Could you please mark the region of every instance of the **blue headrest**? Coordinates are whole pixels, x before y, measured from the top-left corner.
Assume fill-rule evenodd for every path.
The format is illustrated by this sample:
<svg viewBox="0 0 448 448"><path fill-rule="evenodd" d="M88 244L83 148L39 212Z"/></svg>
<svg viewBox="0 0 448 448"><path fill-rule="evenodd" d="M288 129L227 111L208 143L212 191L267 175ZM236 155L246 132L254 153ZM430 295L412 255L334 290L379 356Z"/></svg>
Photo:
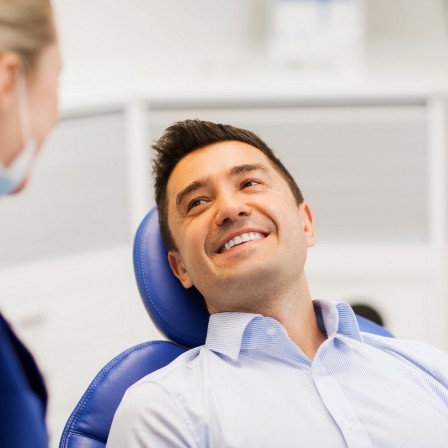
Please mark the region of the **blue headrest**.
<svg viewBox="0 0 448 448"><path fill-rule="evenodd" d="M153 208L144 218L137 231L134 243L134 269L139 290L145 306L155 325L166 337L182 346L191 348L205 343L209 315L202 297L196 288L185 289L171 271L167 257L167 252L162 239L159 226L157 209Z"/></svg>
<svg viewBox="0 0 448 448"><path fill-rule="evenodd" d="M170 340L182 346L191 348L205 343L209 316L203 298L196 288L185 289L171 271L167 257L167 252L162 239L159 226L157 209L154 207L145 217L139 227L134 242L134 269L139 290L145 306L152 320L159 330ZM385 336L393 336L387 329L365 318L356 316L361 330Z"/></svg>

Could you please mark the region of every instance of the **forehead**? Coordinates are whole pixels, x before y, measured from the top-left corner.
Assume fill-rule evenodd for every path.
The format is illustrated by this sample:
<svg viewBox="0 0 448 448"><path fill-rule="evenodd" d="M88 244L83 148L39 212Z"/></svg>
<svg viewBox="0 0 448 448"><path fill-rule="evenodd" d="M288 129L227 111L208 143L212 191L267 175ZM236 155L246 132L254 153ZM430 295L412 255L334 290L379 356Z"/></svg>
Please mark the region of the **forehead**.
<svg viewBox="0 0 448 448"><path fill-rule="evenodd" d="M226 141L213 144L196 150L190 153L180 160L172 172L168 181L168 197L175 194L190 183L202 178L212 178L225 175L232 167L245 164L259 164L264 166L268 169L273 170L271 162L259 149L245 143L237 141Z"/></svg>

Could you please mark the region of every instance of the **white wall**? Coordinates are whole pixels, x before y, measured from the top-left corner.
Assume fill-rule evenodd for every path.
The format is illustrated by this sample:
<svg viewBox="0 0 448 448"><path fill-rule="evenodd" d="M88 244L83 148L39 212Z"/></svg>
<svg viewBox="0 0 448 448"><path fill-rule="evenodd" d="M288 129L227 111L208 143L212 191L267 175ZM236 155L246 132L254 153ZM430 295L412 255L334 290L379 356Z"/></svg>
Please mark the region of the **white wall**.
<svg viewBox="0 0 448 448"><path fill-rule="evenodd" d="M234 57L264 48L269 26L268 6L276 0L190 0L186 1L170 0L54 0L66 63L104 59L113 59L118 66L123 58L128 61L134 58L142 58L155 65L161 61L168 64L179 58L183 60L204 61L208 58L217 59ZM399 40L403 41L433 43L447 39L448 7L445 0L413 0L410 8L408 0L366 0L366 33L369 43L380 41L393 42Z"/></svg>
<svg viewBox="0 0 448 448"><path fill-rule="evenodd" d="M256 65L262 70L267 68L266 50L270 17L267 11L276 0L92 0L54 0L60 32L65 64L62 86L63 90L81 86L125 84L131 82L136 83L155 76L171 77L181 83L184 73L191 72L204 74L225 69L230 70L243 70ZM406 0L365 0L365 49L376 58L380 55L387 57L389 63L405 63L409 58L414 60L424 58L428 66L428 57L441 60L448 53L447 38L447 7L443 8L443 0L413 0L411 9Z"/></svg>
<svg viewBox="0 0 448 448"><path fill-rule="evenodd" d="M211 60L218 61L242 53L247 54L247 50L256 47L261 40L264 14L263 2L230 0L226 1L192 0L188 1L168 0L96 0L92 1L80 0L55 0L55 5L67 71L96 70L101 69L101 64L95 64L99 60L108 61L113 69L128 76L128 70L134 68L159 72L165 72L172 67L196 67L198 63L206 66ZM100 81L107 82L107 78Z"/></svg>
<svg viewBox="0 0 448 448"><path fill-rule="evenodd" d="M370 0L368 3L367 20L369 35L372 40L407 40L412 42L421 41L433 43L439 40L447 40L448 5L446 0L414 0L411 2L408 0Z"/></svg>

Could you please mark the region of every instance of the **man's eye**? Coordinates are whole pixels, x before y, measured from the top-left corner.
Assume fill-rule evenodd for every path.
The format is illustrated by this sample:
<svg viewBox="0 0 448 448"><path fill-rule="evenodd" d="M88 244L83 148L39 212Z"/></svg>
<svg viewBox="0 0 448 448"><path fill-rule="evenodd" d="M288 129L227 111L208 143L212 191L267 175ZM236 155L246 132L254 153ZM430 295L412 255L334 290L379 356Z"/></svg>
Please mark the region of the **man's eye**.
<svg viewBox="0 0 448 448"><path fill-rule="evenodd" d="M260 181L253 179L248 179L244 181L243 181L241 185L241 188L245 188L255 186L260 184Z"/></svg>
<svg viewBox="0 0 448 448"><path fill-rule="evenodd" d="M196 198L188 203L187 210L188 211L205 203L206 201L205 199L201 198Z"/></svg>

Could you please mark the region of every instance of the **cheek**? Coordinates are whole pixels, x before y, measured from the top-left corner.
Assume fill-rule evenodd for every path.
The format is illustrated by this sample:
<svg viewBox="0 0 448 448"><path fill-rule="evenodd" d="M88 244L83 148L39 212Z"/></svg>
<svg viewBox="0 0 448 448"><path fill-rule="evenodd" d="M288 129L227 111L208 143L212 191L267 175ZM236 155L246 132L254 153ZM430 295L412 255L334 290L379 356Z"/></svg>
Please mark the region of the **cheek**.
<svg viewBox="0 0 448 448"><path fill-rule="evenodd" d="M57 122L59 115L59 100L57 91L54 89L48 89L47 94L35 99L31 105L30 103L30 114L32 138L36 140L39 144L43 141L47 135Z"/></svg>
<svg viewBox="0 0 448 448"><path fill-rule="evenodd" d="M189 264L195 264L198 260L199 255L200 257L200 242L198 239L198 234L193 232L189 236L189 237L184 240L182 245L184 250L183 251L185 258Z"/></svg>
<svg viewBox="0 0 448 448"><path fill-rule="evenodd" d="M178 239L179 243L178 247L180 252L181 253L185 263L188 267L193 268L203 263L204 249L204 242L203 235L197 227L193 228L194 227L190 228L182 234L182 238Z"/></svg>

